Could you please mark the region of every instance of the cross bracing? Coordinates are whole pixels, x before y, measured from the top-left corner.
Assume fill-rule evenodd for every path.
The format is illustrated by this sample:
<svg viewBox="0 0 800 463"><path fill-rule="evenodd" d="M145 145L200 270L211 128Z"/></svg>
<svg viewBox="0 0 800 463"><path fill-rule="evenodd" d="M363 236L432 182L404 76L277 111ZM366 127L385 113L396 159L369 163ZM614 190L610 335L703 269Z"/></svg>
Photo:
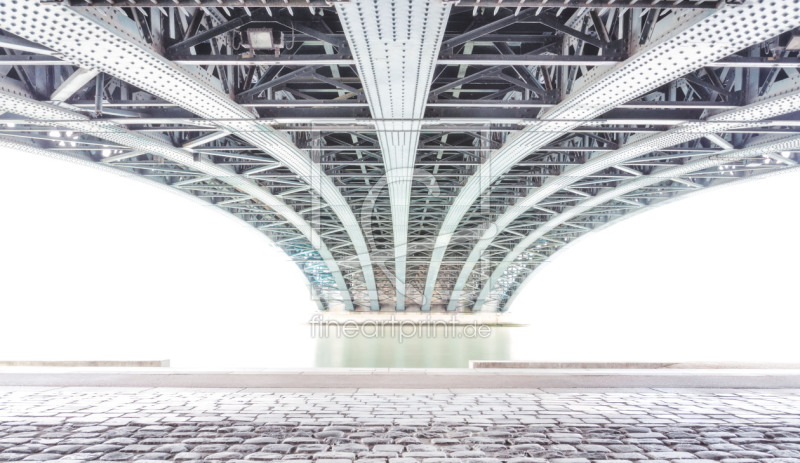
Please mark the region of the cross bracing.
<svg viewBox="0 0 800 463"><path fill-rule="evenodd" d="M361 1L182 1L0 0L1 138L130 172L193 194L231 212L268 234L306 273L324 309L381 310L504 310L529 271L564 243L625 214L691 191L794 166L798 158L794 144L777 140L796 136L800 122L795 115L800 43L797 1L697 1L526 0L521 2L413 0L380 3ZM687 173L683 166L707 166Z"/></svg>

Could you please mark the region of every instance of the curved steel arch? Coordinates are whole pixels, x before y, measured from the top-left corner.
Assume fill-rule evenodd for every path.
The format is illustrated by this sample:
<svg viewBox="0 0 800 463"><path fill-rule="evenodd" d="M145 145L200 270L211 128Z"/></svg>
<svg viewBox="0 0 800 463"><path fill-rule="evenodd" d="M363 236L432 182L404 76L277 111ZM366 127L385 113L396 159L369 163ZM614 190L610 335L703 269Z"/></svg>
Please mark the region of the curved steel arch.
<svg viewBox="0 0 800 463"><path fill-rule="evenodd" d="M794 162L790 167L774 170L753 176L740 178L734 182L724 183L705 190L699 190L691 191L681 195L675 196L657 204L643 208L632 213L626 214L608 222L598 229L602 229L629 218L636 214L647 211L660 206L665 205L675 200L682 199L687 195L703 191L709 191L734 185L738 185L745 182L763 180L770 177L797 171L800 167ZM514 301L534 279L534 273L542 267L537 265L531 272L521 280L511 294L507 296L506 302L504 303L503 310L509 310L513 305ZM548 257L549 258L566 248L566 245L551 253ZM579 240L569 242L572 244ZM582 235L580 238L586 235Z"/></svg>
<svg viewBox="0 0 800 463"><path fill-rule="evenodd" d="M0 81L0 110L35 120L60 121L56 123L48 122L47 125L66 128L78 132L86 133L139 151L156 154L177 163L215 178L261 201L297 228L303 236L311 242L328 266L330 273L338 285L342 301L346 308L352 310L352 301L337 263L315 230L298 214L277 197L268 192L253 182L242 177L228 169L204 160L195 161L194 156L190 151L174 147L169 144L137 133L108 122L93 121L87 116L49 104L34 101L3 88Z"/></svg>
<svg viewBox="0 0 800 463"><path fill-rule="evenodd" d="M515 277L514 272L509 276L507 272L512 264L530 247L549 232L568 221L585 213L602 204L642 188L683 176L743 159L781 151L800 149L800 136L795 136L758 144L747 148L727 150L700 160L694 161L681 166L659 170L650 175L639 177L606 192L586 200L556 216L527 236L510 251L493 271L489 280L483 288L475 303L473 311L481 311L488 300L494 300L500 293L505 294L505 290L497 286L505 286L504 277L509 281Z"/></svg>
<svg viewBox="0 0 800 463"><path fill-rule="evenodd" d="M751 126L753 123L796 111L800 104L800 75L787 80L789 84L788 88L774 95L769 95L750 105L713 116L702 122L685 123L665 132L644 137L617 150L605 153L600 153L583 164L567 170L562 174L547 181L540 187L508 208L483 235L475 245L459 275L448 305L448 310L455 310L471 273L484 252L491 244L493 240L515 220L527 211L553 194L578 182L590 175L618 165L646 154L700 138L710 136L718 132Z"/></svg>
<svg viewBox="0 0 800 463"><path fill-rule="evenodd" d="M607 71L595 67L584 80L580 90L544 114L541 119L513 137L469 178L446 215L437 236L424 291L426 305L424 309L429 310L442 259L458 224L481 193L528 154L577 126L635 97L728 55L800 25L800 15L794 2L786 0L770 4L760 0L749 0L740 5L726 5L717 11L696 13L682 12L673 27L664 31L664 37L651 40L652 44ZM763 27L752 27L755 16L763 20Z"/></svg>
<svg viewBox="0 0 800 463"><path fill-rule="evenodd" d="M440 48L451 3L440 0L408 0L406 14L398 14L392 9L371 0L354 0L346 3L336 3L336 8L342 18L344 29L353 52L376 127L386 173L391 207L395 262L395 306L398 311L405 310L406 282L406 258L408 251L409 218L414 168L422 121L435 66L436 55ZM390 42L384 39L390 36L396 37Z"/></svg>
<svg viewBox="0 0 800 463"><path fill-rule="evenodd" d="M166 59L141 39L127 18L116 17L114 10L93 9L80 12L60 4L44 3L34 0L8 0L0 4L0 27L35 43L49 47L71 62L82 67L107 73L119 78L204 118L220 121L215 123L220 129L233 133L276 158L318 192L339 219L346 230L356 252L368 293L371 307L377 310L377 291L369 251L362 231L350 206L323 169L295 146L287 136L258 122L254 114L233 101L221 91L214 87L212 79L199 68L192 72Z"/></svg>
<svg viewBox="0 0 800 463"><path fill-rule="evenodd" d="M51 151L40 148L27 144L10 140L0 137L0 148L12 149L37 156L49 158L64 162L67 162L109 173L142 182L150 187L155 187L166 191L170 193L178 193L183 197L190 200L205 205L209 204L198 197L165 184L152 180L122 169L113 167L103 163L88 160ZM245 223L241 218L221 208L217 208L221 212L228 214ZM315 298L317 306L320 310L324 309L319 298ZM268 235L264 234L265 238L272 244L280 248ZM307 284L312 291L316 291L311 281L307 280Z"/></svg>

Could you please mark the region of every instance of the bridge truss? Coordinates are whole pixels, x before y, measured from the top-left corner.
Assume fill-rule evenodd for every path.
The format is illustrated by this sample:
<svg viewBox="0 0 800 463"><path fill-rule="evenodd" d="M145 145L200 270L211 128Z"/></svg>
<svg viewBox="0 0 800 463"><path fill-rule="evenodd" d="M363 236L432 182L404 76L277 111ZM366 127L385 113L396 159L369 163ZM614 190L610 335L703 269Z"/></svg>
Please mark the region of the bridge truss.
<svg viewBox="0 0 800 463"><path fill-rule="evenodd" d="M323 310L502 311L531 272L550 255L588 231L665 200L717 185L795 167L800 159L800 72L800 2L789 0L219 0L0 0L0 147L26 146L125 171L186 192L230 212L265 233L302 268Z"/></svg>

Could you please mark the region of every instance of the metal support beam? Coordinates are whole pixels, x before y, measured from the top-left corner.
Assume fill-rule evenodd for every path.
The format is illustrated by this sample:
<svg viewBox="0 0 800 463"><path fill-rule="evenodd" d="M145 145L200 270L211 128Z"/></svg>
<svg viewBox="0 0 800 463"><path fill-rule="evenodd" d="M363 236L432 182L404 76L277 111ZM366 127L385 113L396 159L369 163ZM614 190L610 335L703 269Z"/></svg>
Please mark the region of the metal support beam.
<svg viewBox="0 0 800 463"><path fill-rule="evenodd" d="M145 177L133 174L131 172L104 164L90 161L48 150L41 149L28 144L4 139L0 136L0 149L9 149L25 153L33 156L65 162L87 168L93 169L125 178L129 178L145 184L152 188L156 188L168 191L172 194L179 193L184 199L192 201L207 207L207 202L178 188L173 188L162 183L149 179ZM230 210L223 208L219 209L246 223L243 219L235 214ZM324 309L317 297L316 301L320 311ZM274 242L268 235L264 235L269 241ZM307 281L308 285L311 286L311 282ZM201 178L205 180L211 177ZM310 288L314 291L313 287Z"/></svg>
<svg viewBox="0 0 800 463"><path fill-rule="evenodd" d="M493 270L521 239L574 205L627 182L777 136L800 134L800 102L792 99L800 87L800 62L784 32L800 24L796 0L529 0L402 0L394 1L240 0L8 0L0 5L0 86L30 102L49 100L81 120L63 120L64 112L42 110L35 119L0 113L0 135L80 156L161 181L235 212L279 243L320 289L346 292L354 310L462 310L470 305ZM798 152L766 153L764 159L665 180L664 184L623 195L565 223L541 238L536 251L525 250L526 262L539 262L565 240L650 203L740 177L793 166ZM315 244L251 193L194 168L226 169L274 196L313 229ZM488 299L503 302L527 270L519 259ZM342 276L335 278L316 249L323 245ZM176 163L177 153L192 159L186 164ZM153 139L156 149L139 145Z"/></svg>
<svg viewBox="0 0 800 463"><path fill-rule="evenodd" d="M393 224L395 307L400 311L405 309L407 296L415 305L423 305L418 295L410 295L406 286L406 262L408 250L408 226L411 190L414 177L414 165L422 118L435 67L435 57L441 45L450 5L439 0L411 0L402 4L381 5L371 0L353 0L345 4L336 4L356 61L373 117L376 119L376 128L384 162ZM392 273L389 269L384 268L384 274Z"/></svg>
<svg viewBox="0 0 800 463"><path fill-rule="evenodd" d="M623 57L612 55L593 56L575 55L524 54L520 55L490 54L444 54L437 61L437 65L454 66L612 66L624 61ZM175 57L169 61L176 64L195 66L323 66L352 66L356 61L343 55L304 55L283 55L279 56L265 55L248 56L240 55L191 55ZM708 67L715 68L782 69L791 69L800 68L800 59L793 57L745 57L738 55L732 55L709 64ZM0 55L0 65L37 66L61 66L71 64L59 57L39 54L37 55Z"/></svg>
<svg viewBox="0 0 800 463"><path fill-rule="evenodd" d="M183 7L206 7L217 8L221 7L274 8L329 8L338 4L346 3L350 0L123 0L43 0L47 2L64 2L75 8L105 7L114 6L123 8L146 7L174 8ZM715 0L638 0L635 4L636 8L677 9L715 9L719 2ZM510 7L553 7L552 0L515 0L513 5L507 0L458 0L457 2L450 0L449 3L454 3L461 7L483 7L487 8ZM565 8L590 8L594 9L611 8L622 8L628 5L614 0L559 0L557 6Z"/></svg>
<svg viewBox="0 0 800 463"><path fill-rule="evenodd" d="M223 130L218 132L214 132L207 135L196 138L183 144L183 147L189 149L198 147L227 136L231 133Z"/></svg>
<svg viewBox="0 0 800 463"><path fill-rule="evenodd" d="M195 170L211 176L259 200L293 225L312 243L323 258L340 289L339 299L348 308L352 310L352 303L339 267L320 237L310 224L281 200L253 182L245 179L227 168L204 160L195 160L192 153L153 138L144 136L110 123L92 123L89 117L66 109L18 96L7 91L0 86L0 110L7 111L28 118L35 119L58 118L61 122L53 125L78 132L89 132L94 136L137 151L156 154L181 165L190 166L191 170Z"/></svg>
<svg viewBox="0 0 800 463"><path fill-rule="evenodd" d="M82 68L76 70L66 79L59 86L50 96L50 101L62 102L66 101L72 97L77 92L87 85L98 76L99 71Z"/></svg>
<svg viewBox="0 0 800 463"><path fill-rule="evenodd" d="M25 52L34 53L47 56L56 54L53 50L35 43L19 37L2 34L0 36L0 47Z"/></svg>
<svg viewBox="0 0 800 463"><path fill-rule="evenodd" d="M438 233L425 285L425 299L431 301L445 252L460 221L484 190L530 153L580 124L573 120L589 120L635 97L730 54L800 25L800 14L785 16L784 4L763 10L765 28L752 28L749 24L750 13L762 9L762 4L754 0L749 0L740 5L729 5L715 12L679 12L664 37L654 37L650 44L620 65L608 70L597 69L563 102L545 113L539 122L516 134L469 179L450 209ZM732 37L722 32L723 24L728 27L737 26L742 32ZM705 46L699 48L695 39L699 36L706 37ZM685 53L690 53L693 60L684 59Z"/></svg>
<svg viewBox="0 0 800 463"><path fill-rule="evenodd" d="M767 155L779 151L800 149L800 136L795 136L746 148L729 150L704 159L693 161L684 165L657 171L650 175L639 177L594 197L584 201L553 218L523 239L503 260L495 269L477 299L473 309L476 313L482 311L487 302L498 302L497 298L505 292L502 281L513 262L524 252L551 231L570 220L590 211L596 207L642 188L711 168L731 163L748 158Z"/></svg>
<svg viewBox="0 0 800 463"><path fill-rule="evenodd" d="M94 111L95 115L99 116L103 114L103 107L104 77L104 73L98 73L95 79L95 90Z"/></svg>
<svg viewBox="0 0 800 463"><path fill-rule="evenodd" d="M220 123L218 129L232 132L278 159L316 190L338 217L347 231L359 260L369 303L377 300L374 276L367 246L355 215L337 187L320 167L312 162L307 155L296 147L287 136L259 123L252 112L239 106L226 95L191 71L179 67L169 62L142 39L134 39L133 35L124 31L136 30L135 26L123 17L95 16L89 17L78 11L59 5L14 1L0 5L0 27L28 39L52 48L77 65L92 68L101 68L111 75L176 104L201 117L225 120L238 120L242 122ZM71 34L39 35L37 28L53 30L92 30L91 35ZM36 18L37 29L28 26L28 20L22 18ZM138 61L134 67L128 65L132 56ZM87 49L102 50L102 53L84 53Z"/></svg>
<svg viewBox="0 0 800 463"><path fill-rule="evenodd" d="M549 179L541 186L508 208L489 228L490 232L484 233L475 245L460 272L448 305L448 310L456 310L467 281L476 264L495 238L530 208L587 177L610 168L620 169L640 177L641 172L619 165L623 163L656 151L706 137L728 152L734 148L731 144L712 132L746 127L762 119L774 117L793 111L800 102L800 79L797 79L798 86L795 91L769 98L762 98L759 102L709 118L708 122L695 122L683 124L666 132L643 137L612 152L598 153L585 163L564 171L560 176Z"/></svg>

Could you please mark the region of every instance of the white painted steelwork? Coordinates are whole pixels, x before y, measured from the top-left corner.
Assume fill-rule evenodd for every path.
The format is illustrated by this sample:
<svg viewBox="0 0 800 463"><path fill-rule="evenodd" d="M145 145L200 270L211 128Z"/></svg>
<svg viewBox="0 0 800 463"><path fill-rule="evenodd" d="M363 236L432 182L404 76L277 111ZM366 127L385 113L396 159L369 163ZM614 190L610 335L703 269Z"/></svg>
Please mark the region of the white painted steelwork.
<svg viewBox="0 0 800 463"><path fill-rule="evenodd" d="M671 25L652 37L650 43L628 59L612 68L595 68L579 85L580 89L561 103L543 114L539 122L514 135L467 181L449 210L439 231L426 280L424 296L427 302L432 298L442 261L452 237L461 220L481 193L527 155L579 125L578 121L592 119L633 98L730 54L800 25L800 12L794 0L767 1L761 0L746 0L740 5L727 5L714 12L673 12L676 16Z"/></svg>
<svg viewBox="0 0 800 463"><path fill-rule="evenodd" d="M496 264L527 234L576 203L666 167L677 167L756 140L799 133L797 119L786 115L799 104L783 91L798 89L800 62L786 32L799 25L797 0L722 0L682 9L683 2L545 3L533 8L494 1L491 8L473 8L445 0L351 0L324 8L252 7L230 1L223 6L131 0L111 7L74 1L0 0L0 74L7 91L35 105L50 99L48 110L24 117L0 113L0 137L32 140L37 145L160 180L231 211L274 238L320 287L347 289L354 310L468 309ZM672 177L660 199L796 164L799 152L789 150L736 170L708 170L695 177ZM641 207L636 198L651 198L646 189L616 199L543 236L548 243ZM265 191L317 233L304 235L257 198L232 186L241 179ZM517 280L490 281L490 302L504 305L533 259L510 264ZM248 32L266 26L282 36L283 48L267 53L253 49ZM341 275L334 280L317 251L323 240ZM96 139L122 133L137 138L127 145ZM226 183L194 167L208 168L232 178ZM759 111L780 97L791 103ZM175 150L171 159L152 148ZM74 131L67 140L53 134ZM175 162L191 155L190 164Z"/></svg>
<svg viewBox="0 0 800 463"><path fill-rule="evenodd" d="M398 0L389 7L383 3L370 0L353 0L349 2L335 4L354 56L375 123L384 163L392 213L395 264L394 269L396 310L404 310L406 303L406 259L408 251L408 223L411 191L417 147L426 101L435 67L436 57L441 46L445 25L451 4L438 0ZM421 301L410 301L417 304Z"/></svg>
<svg viewBox="0 0 800 463"><path fill-rule="evenodd" d="M338 294L323 294L322 297L334 297L340 300L347 310L352 310L352 301L345 285L344 279L337 263L319 235L308 222L282 201L250 180L246 179L227 168L213 163L205 159L195 159L194 154L190 151L175 147L163 141L148 137L115 124L93 121L87 116L49 104L33 101L29 95L6 85L0 79L0 111L4 111L35 120L59 120L52 126L89 134L141 152L156 154L176 163L187 166L192 170L204 173L223 182L256 199L292 224L305 237L309 240L325 262L339 289Z"/></svg>
<svg viewBox="0 0 800 463"><path fill-rule="evenodd" d="M617 150L604 153L598 153L584 164L567 170L562 174L547 181L540 187L508 208L489 228L475 245L458 277L447 310L455 310L472 271L494 239L514 221L523 214L555 193L568 187L589 175L611 168L617 167L626 162L649 153L674 146L703 137L708 138L728 151L734 147L719 137L716 133L755 125L759 122L796 111L800 106L800 75L782 82L781 89L747 106L710 117L707 121L685 123L668 131L644 137L632 142Z"/></svg>
<svg viewBox="0 0 800 463"><path fill-rule="evenodd" d="M4 148L26 153L35 156L66 162L84 167L93 169L122 177L146 184L148 187L161 189L169 192L173 194L177 193L187 200L192 201L204 206L209 204L193 195L175 188L139 175L101 163L95 162L89 160L63 154L17 141L10 140L0 137L0 149ZM320 300L318 298L316 302L319 309L324 310ZM274 241L267 236L266 238L274 245ZM313 291L313 289L308 281L309 290ZM232 214L231 215L241 221L241 219ZM224 209L220 209L227 213Z"/></svg>
<svg viewBox="0 0 800 463"><path fill-rule="evenodd" d="M315 163L284 134L257 122L254 114L233 101L218 88L218 83L200 68L182 67L167 60L141 38L134 23L115 9L74 10L60 4L42 3L37 0L2 0L0 4L0 28L56 51L73 64L117 77L204 118L224 121L215 124L221 129L233 133L276 158L315 190L339 218L355 249L372 308L377 309L377 294L372 266L365 239L354 213L337 188L319 165Z"/></svg>
<svg viewBox="0 0 800 463"><path fill-rule="evenodd" d="M493 298L505 293L506 289L496 287L503 285L504 278L514 278L506 273L515 260L538 240L560 225L602 204L644 187L656 184L707 169L731 163L746 158L761 156L782 151L800 149L800 135L754 145L746 148L729 150L680 166L657 171L650 175L642 176L624 183L618 187L584 201L553 218L522 240L494 270L489 280L482 290L472 310L479 312Z"/></svg>

